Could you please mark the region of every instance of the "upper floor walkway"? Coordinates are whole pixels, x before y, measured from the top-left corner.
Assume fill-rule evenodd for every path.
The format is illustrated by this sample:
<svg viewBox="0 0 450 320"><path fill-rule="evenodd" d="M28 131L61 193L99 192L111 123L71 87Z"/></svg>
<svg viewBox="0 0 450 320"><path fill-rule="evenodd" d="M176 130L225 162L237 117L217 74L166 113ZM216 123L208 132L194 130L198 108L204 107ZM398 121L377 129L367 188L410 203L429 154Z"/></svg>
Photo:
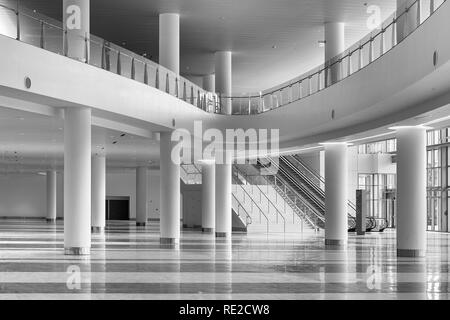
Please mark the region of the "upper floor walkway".
<svg viewBox="0 0 450 320"><path fill-rule="evenodd" d="M61 107L92 107L95 124L107 127L121 126L121 130L144 136L150 136L156 132L182 128L192 131L194 120L203 120L203 128L232 129L257 129L280 128L280 145L283 149L326 141L392 124L447 105L450 101L450 3L444 0L433 11L424 7L425 0L416 0L411 6L422 6L414 27L402 30L402 39L398 39L400 21L414 10L397 12L375 31L340 55L311 71L275 88L247 97L225 97L207 92L196 85L149 60L94 36L85 36L87 63L65 58L64 30L58 22L28 11L3 8L3 17L9 17L9 28L3 28L0 40L0 106L57 116ZM233 115L220 115L220 104L225 100L232 100ZM339 72L338 82L330 83L330 72Z"/></svg>

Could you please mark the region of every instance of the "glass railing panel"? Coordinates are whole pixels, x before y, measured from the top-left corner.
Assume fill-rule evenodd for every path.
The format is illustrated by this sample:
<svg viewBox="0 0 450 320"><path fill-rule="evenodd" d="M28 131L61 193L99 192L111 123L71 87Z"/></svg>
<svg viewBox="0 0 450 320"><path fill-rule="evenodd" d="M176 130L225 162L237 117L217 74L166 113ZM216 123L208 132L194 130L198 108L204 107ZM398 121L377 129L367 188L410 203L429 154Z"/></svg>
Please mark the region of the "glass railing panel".
<svg viewBox="0 0 450 320"><path fill-rule="evenodd" d="M41 25L40 21L25 15L20 15L19 21L20 29L20 41L40 48L41 38Z"/></svg>
<svg viewBox="0 0 450 320"><path fill-rule="evenodd" d="M43 23L43 34L44 36L42 40L43 49L53 52L60 55L64 55L64 49L63 45L64 33L62 28L52 25Z"/></svg>
<svg viewBox="0 0 450 320"><path fill-rule="evenodd" d="M11 38L16 39L17 35L17 20L15 11L9 8L4 6L5 4L0 3L0 34Z"/></svg>

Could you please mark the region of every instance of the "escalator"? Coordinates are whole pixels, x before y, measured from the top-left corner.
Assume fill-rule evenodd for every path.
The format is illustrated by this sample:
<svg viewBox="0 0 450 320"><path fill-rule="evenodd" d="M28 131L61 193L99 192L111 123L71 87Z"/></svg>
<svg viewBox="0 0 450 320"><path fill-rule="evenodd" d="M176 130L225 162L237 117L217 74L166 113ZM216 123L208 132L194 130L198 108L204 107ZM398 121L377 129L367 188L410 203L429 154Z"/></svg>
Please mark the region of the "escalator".
<svg viewBox="0 0 450 320"><path fill-rule="evenodd" d="M325 194L323 188L325 182L323 178L318 174L309 169L297 156L284 156L279 158L278 166L270 159L271 166L277 166L278 171L273 179L281 180L289 185L289 189L294 192L308 204L316 216L322 217L321 222L317 224L320 228L324 228L325 212ZM384 219L380 219L373 217L367 217L366 222L366 231L382 231L386 228L387 223ZM356 208L354 204L349 201L347 206L348 210L348 231L353 233L356 229ZM268 166L259 162L256 166L260 168ZM285 191L279 190L282 194Z"/></svg>

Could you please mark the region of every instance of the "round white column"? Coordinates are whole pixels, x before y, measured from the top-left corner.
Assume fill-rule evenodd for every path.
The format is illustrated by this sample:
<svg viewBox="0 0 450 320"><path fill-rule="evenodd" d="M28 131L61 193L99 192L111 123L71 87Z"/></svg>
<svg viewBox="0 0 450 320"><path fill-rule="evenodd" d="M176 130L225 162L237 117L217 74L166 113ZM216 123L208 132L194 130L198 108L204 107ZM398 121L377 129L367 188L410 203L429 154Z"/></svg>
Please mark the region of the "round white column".
<svg viewBox="0 0 450 320"><path fill-rule="evenodd" d="M397 38L397 43L400 42L414 30L418 27L418 12L417 10L418 8L417 3L411 7L408 12L404 14L398 18L396 26ZM410 7L415 0L397 0L397 9L399 13L403 12Z"/></svg>
<svg viewBox="0 0 450 320"><path fill-rule="evenodd" d="M340 54L345 50L345 24L341 22L326 22L325 25L325 62L328 62L335 57ZM332 84L340 80L340 66L337 64L331 68L330 72L325 74L326 83L327 85ZM331 61L328 65L330 65L335 61Z"/></svg>
<svg viewBox="0 0 450 320"><path fill-rule="evenodd" d="M325 245L346 245L348 236L348 214L347 210L348 194L347 190L348 186L348 173L347 144L343 143L333 143L329 144L325 144Z"/></svg>
<svg viewBox="0 0 450 320"><path fill-rule="evenodd" d="M176 142L171 141L171 132L161 132L160 145L160 169L161 173L160 184L160 205L161 209L160 218L160 229L161 227L160 242L163 244L176 244L179 242L180 234L180 170L179 159L172 159L172 150L176 143Z"/></svg>
<svg viewBox="0 0 450 320"><path fill-rule="evenodd" d="M226 152L224 159L216 158L216 164L215 168L216 174L216 201L215 210L216 218L215 216L216 224L216 237L221 238L231 238L232 232L232 158L230 152Z"/></svg>
<svg viewBox="0 0 450 320"><path fill-rule="evenodd" d="M106 198L106 159L104 155L96 155L92 157L92 198L91 225L91 229L93 233L103 233L106 225L105 220L106 208L105 204Z"/></svg>
<svg viewBox="0 0 450 320"><path fill-rule="evenodd" d="M165 13L159 15L159 64L168 69L179 75L180 47L180 28L179 15L174 13Z"/></svg>
<svg viewBox="0 0 450 320"><path fill-rule="evenodd" d="M223 97L232 97L232 52L230 51L215 52L215 88L217 93ZM222 114L232 114L232 103L231 99L227 98L222 98L221 101Z"/></svg>
<svg viewBox="0 0 450 320"><path fill-rule="evenodd" d="M148 172L147 167L138 167L136 170L136 226L146 226L148 219Z"/></svg>
<svg viewBox="0 0 450 320"><path fill-rule="evenodd" d="M203 162L202 165L202 231L205 233L214 233L215 229L215 196L215 164L212 160L211 162Z"/></svg>
<svg viewBox="0 0 450 320"><path fill-rule="evenodd" d="M64 152L64 240L65 254L72 255L84 255L90 253L91 239L91 110L87 108L72 107L65 109Z"/></svg>
<svg viewBox="0 0 450 320"><path fill-rule="evenodd" d="M63 26L65 31L64 40L64 49L68 57L85 62L89 62L90 50L90 0L63 0Z"/></svg>
<svg viewBox="0 0 450 320"><path fill-rule="evenodd" d="M209 92L215 93L216 92L215 85L215 74L210 74L212 75L207 75L203 77L203 89Z"/></svg>
<svg viewBox="0 0 450 320"><path fill-rule="evenodd" d="M57 176L56 171L51 170L53 171L47 171L46 175L47 205L47 216L46 218L47 222L55 222L57 217Z"/></svg>
<svg viewBox="0 0 450 320"><path fill-rule="evenodd" d="M396 128L397 134L397 256L402 257L420 257L425 256L427 240L426 237L426 216L427 212L426 199L426 129L422 127L404 127L400 128Z"/></svg>

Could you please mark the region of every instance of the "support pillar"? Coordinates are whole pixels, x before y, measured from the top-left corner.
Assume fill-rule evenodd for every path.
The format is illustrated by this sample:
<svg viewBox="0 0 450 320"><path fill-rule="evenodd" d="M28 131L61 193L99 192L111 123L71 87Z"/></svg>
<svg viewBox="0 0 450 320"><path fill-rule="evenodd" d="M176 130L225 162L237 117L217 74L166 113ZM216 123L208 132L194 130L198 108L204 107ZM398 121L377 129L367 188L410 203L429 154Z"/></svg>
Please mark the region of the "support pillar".
<svg viewBox="0 0 450 320"><path fill-rule="evenodd" d="M231 238L232 232L232 170L231 153L226 151L224 159L216 158L216 164L215 168L216 174L216 188L215 192L216 198L215 210L216 230L216 238Z"/></svg>
<svg viewBox="0 0 450 320"><path fill-rule="evenodd" d="M136 226L146 226L148 219L148 172L147 167L140 167L136 169Z"/></svg>
<svg viewBox="0 0 450 320"><path fill-rule="evenodd" d="M209 92L214 93L216 92L215 75L216 74L210 74L212 75L207 75L203 77L203 89Z"/></svg>
<svg viewBox="0 0 450 320"><path fill-rule="evenodd" d="M64 45L64 51L66 56L83 62L89 62L90 52L90 0L63 0L63 11Z"/></svg>
<svg viewBox="0 0 450 320"><path fill-rule="evenodd" d="M64 118L65 123L64 140L64 240L65 254L70 255L86 255L90 254L91 239L91 110L88 108L75 107L65 108Z"/></svg>
<svg viewBox="0 0 450 320"><path fill-rule="evenodd" d="M106 208L105 204L106 198L106 159L104 155L96 155L92 157L92 202L91 231L94 233L104 233L106 223L105 220Z"/></svg>
<svg viewBox="0 0 450 320"><path fill-rule="evenodd" d="M161 173L160 184L161 191L160 196L161 215L160 216L160 226L161 230L160 239L161 244L178 244L180 236L180 159L172 159L172 150L177 143L171 140L171 132L161 132L160 147L160 169Z"/></svg>
<svg viewBox="0 0 450 320"><path fill-rule="evenodd" d="M215 52L215 88L217 92L221 98L221 112L228 115L232 114L232 100L226 97L232 97L232 51L223 51L221 52Z"/></svg>
<svg viewBox="0 0 450 320"><path fill-rule="evenodd" d="M397 238L397 257L423 257L426 253L426 246L427 242L426 235L426 221L427 209L426 202L427 198L426 193L426 129L423 127L402 127L396 128L397 134Z"/></svg>
<svg viewBox="0 0 450 320"><path fill-rule="evenodd" d="M327 67L333 63L337 61L332 59L334 58L345 50L345 24L341 22L329 22L325 24L325 60ZM325 86L328 86L334 83L338 82L341 77L341 69L339 64L334 64L331 68L329 72L325 72Z"/></svg>
<svg viewBox="0 0 450 320"><path fill-rule="evenodd" d="M172 71L178 75L180 71L179 63L180 59L180 28L179 15L174 13L165 13L159 15L159 64L168 69Z"/></svg>
<svg viewBox="0 0 450 320"><path fill-rule="evenodd" d="M348 214L347 210L348 194L347 190L348 186L348 174L347 143L332 143L330 144L325 144L325 245L344 245L347 243L348 231Z"/></svg>
<svg viewBox="0 0 450 320"><path fill-rule="evenodd" d="M47 214L46 221L50 223L51 222L55 222L57 217L57 176L56 171L51 170L53 171L47 171L46 177L47 201Z"/></svg>
<svg viewBox="0 0 450 320"><path fill-rule="evenodd" d="M215 229L215 202L216 204L215 197L216 197L215 192L215 164L212 160L211 162L203 162L202 167L202 231L205 233L214 233Z"/></svg>

